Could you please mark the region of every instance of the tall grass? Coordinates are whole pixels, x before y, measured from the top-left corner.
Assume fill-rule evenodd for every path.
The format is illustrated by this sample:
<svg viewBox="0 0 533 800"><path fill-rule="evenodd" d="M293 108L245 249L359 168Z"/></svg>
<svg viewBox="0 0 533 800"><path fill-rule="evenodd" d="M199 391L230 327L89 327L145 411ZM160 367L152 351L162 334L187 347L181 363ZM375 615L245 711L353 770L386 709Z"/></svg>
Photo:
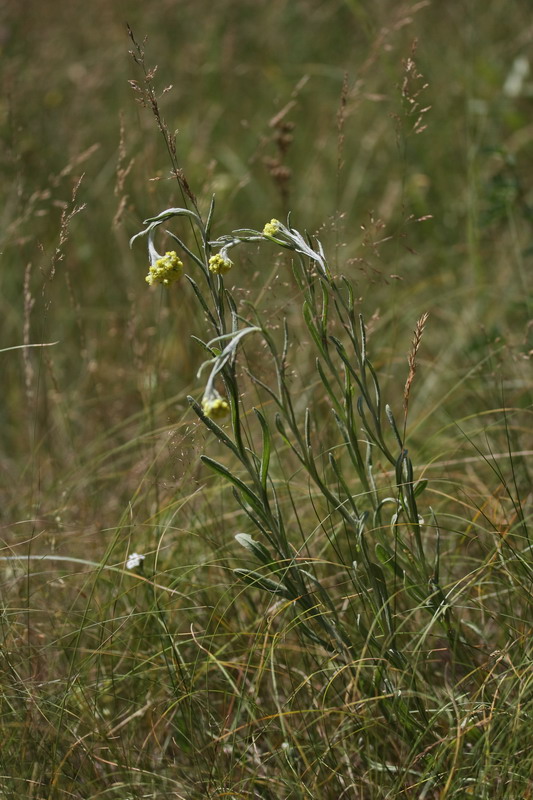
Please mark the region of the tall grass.
<svg viewBox="0 0 533 800"><path fill-rule="evenodd" d="M532 797L531 546L530 238L531 200L528 177L530 80L520 67L529 25L525 4L485 3L479 16L469 7L331 2L190 4L171 1L152 12L139 6L70 3L59 17L42 3L27 15L14 5L2 11L4 180L2 242L3 500L0 784L4 797L85 798L523 798ZM182 277L170 286L148 288L143 278L151 264L151 279Z"/></svg>

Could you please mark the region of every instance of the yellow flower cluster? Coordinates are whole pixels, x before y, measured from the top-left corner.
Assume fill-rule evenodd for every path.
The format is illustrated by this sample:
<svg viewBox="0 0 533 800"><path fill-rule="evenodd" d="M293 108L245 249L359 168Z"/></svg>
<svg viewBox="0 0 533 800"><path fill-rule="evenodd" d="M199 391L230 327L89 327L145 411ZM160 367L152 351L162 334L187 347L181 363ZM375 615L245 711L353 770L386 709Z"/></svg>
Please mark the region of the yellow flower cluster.
<svg viewBox="0 0 533 800"><path fill-rule="evenodd" d="M202 401L202 409L205 415L206 416L215 419L220 419L227 415L230 409L228 402L222 397L219 395L208 399L204 398Z"/></svg>
<svg viewBox="0 0 533 800"><path fill-rule="evenodd" d="M149 272L145 279L150 286L159 283L165 285L169 285L177 280L181 277L183 270L183 264L175 251L167 251L165 255L155 261L149 268Z"/></svg>
<svg viewBox="0 0 533 800"><path fill-rule="evenodd" d="M279 230L281 224L278 220L273 218L270 222L265 224L263 231L263 235L270 236L274 236Z"/></svg>
<svg viewBox="0 0 533 800"><path fill-rule="evenodd" d="M210 257L209 262L209 269L211 273L218 274L223 274L227 272L232 268L233 264L231 260L225 258L219 254L217 254Z"/></svg>

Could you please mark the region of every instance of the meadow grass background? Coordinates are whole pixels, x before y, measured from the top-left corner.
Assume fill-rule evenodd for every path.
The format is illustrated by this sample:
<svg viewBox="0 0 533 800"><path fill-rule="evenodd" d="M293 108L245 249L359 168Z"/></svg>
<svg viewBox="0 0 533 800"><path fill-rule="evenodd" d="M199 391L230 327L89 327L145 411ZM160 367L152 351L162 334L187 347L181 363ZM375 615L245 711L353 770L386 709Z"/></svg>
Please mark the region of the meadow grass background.
<svg viewBox="0 0 533 800"><path fill-rule="evenodd" d="M0 408L2 647L0 783L5 798L362 798L532 798L531 547L526 534L531 515L531 452L533 73L513 84L533 35L528 2L395 3L390 0L258 0L62 3L6 3L0 12L2 173L0 294L2 393ZM435 721L423 737L402 736L383 712L379 693L365 697L360 673L377 669L364 653L348 681L320 645L301 639L294 621L269 595L239 583L231 570L250 563L233 536L250 528L226 484L201 465L199 455L228 459L210 432L188 410L186 395L203 395L196 372L204 356L190 334L209 338L185 281L166 293L146 287L146 250L127 244L146 218L182 202L156 122L129 83L144 78L131 57L126 21L144 44L166 123L177 135L177 155L203 210L216 193L214 236L291 214L295 227L318 233L336 270L352 281L369 329L369 348L387 400L400 416L412 331L423 312L429 312L410 400L407 439L417 478L425 476L424 517L433 508L441 529L441 581L470 634L477 670L461 670L437 626L414 607L403 624L406 666ZM295 341L290 380L304 389L327 448L329 405L316 386L316 373L287 256L257 248L241 252L228 279L236 297L254 304L274 332L287 314ZM287 520L313 533L312 553L329 565L328 544L307 479L296 471L290 482L298 509L287 508ZM126 557L134 550L146 555L143 571L125 571ZM291 469L290 455L278 441L280 463ZM250 345L248 356L261 367L261 352ZM341 607L344 590L328 577Z"/></svg>

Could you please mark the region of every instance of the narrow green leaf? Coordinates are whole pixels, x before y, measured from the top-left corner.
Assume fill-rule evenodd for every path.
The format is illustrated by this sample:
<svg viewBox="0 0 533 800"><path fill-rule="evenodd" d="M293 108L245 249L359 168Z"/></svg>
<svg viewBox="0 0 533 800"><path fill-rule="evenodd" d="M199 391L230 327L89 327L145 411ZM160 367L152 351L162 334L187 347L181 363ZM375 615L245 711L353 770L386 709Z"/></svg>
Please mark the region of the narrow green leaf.
<svg viewBox="0 0 533 800"><path fill-rule="evenodd" d="M413 490L414 492L414 497L417 498L421 495L426 488L428 484L428 479L420 479L415 485Z"/></svg>
<svg viewBox="0 0 533 800"><path fill-rule="evenodd" d="M303 312L304 320L309 331L317 348L324 358L326 354L321 336L313 320L313 316L309 305L307 301L305 301L303 307Z"/></svg>
<svg viewBox="0 0 533 800"><path fill-rule="evenodd" d="M188 281L192 287L195 294L202 308L208 317L209 320L215 329L217 329L217 323L203 296L203 295L195 281L187 274L185 276Z"/></svg>
<svg viewBox="0 0 533 800"><path fill-rule="evenodd" d="M271 450L271 436L268 424L262 413L256 408L253 409L260 423L262 431L262 451L260 473L260 480L264 490L266 491L266 489Z"/></svg>
<svg viewBox="0 0 533 800"><path fill-rule="evenodd" d="M211 418L205 415L200 405L195 399L188 395L187 399L189 404L197 415L202 421L217 437L220 441L238 457L240 458L239 452L233 441L229 438L222 428Z"/></svg>
<svg viewBox="0 0 533 800"><path fill-rule="evenodd" d="M360 327L361 345L361 359L362 365L365 365L367 360L366 349L366 331L363 317L360 313L359 318Z"/></svg>
<svg viewBox="0 0 533 800"><path fill-rule="evenodd" d="M385 409L386 415L390 425L393 431L398 444L401 451L403 448L403 443L396 424L393 414L392 410L388 404L386 404Z"/></svg>
<svg viewBox="0 0 533 800"><path fill-rule="evenodd" d="M342 406L339 400L338 395L333 389L329 380L326 375L322 366L319 358L317 358L315 363L318 372L322 383L326 391L336 410L336 412L342 414L343 412Z"/></svg>
<svg viewBox="0 0 533 800"><path fill-rule="evenodd" d="M393 636L395 632L389 602L389 596L386 581L382 570L380 566L374 562L370 561L368 565L369 567L369 577L372 585L379 599L380 611L381 618L384 618L389 634Z"/></svg>
<svg viewBox="0 0 533 800"><path fill-rule="evenodd" d="M395 555L390 549L381 543L377 542L375 546L375 552L377 557L382 564L394 573L399 580L403 582L405 575L404 571L398 563L397 557Z"/></svg>
<svg viewBox="0 0 533 800"><path fill-rule="evenodd" d="M308 406L305 411L304 424L304 428L305 442L308 449L312 448L311 435L311 425L310 412Z"/></svg>
<svg viewBox="0 0 533 800"><path fill-rule="evenodd" d="M340 467L332 453L329 453L329 462L338 480L353 511L355 518L359 520L359 513L353 495L348 486Z"/></svg>
<svg viewBox="0 0 533 800"><path fill-rule="evenodd" d="M300 630L313 642L320 645L330 652L333 652L337 649L328 642L321 637L316 634L310 627L299 618L297 618L296 621Z"/></svg>
<svg viewBox="0 0 533 800"><path fill-rule="evenodd" d="M275 563L275 560L265 546L252 538L249 534L243 533L239 533L234 536L238 543L250 552L260 561L265 565L269 565Z"/></svg>
<svg viewBox="0 0 533 800"><path fill-rule="evenodd" d="M260 500L250 488L240 479L229 471L229 469L217 461L205 455L201 455L200 458L202 462L208 466L215 472L223 477L231 483L240 491L250 504L255 511L261 513L262 508L262 504Z"/></svg>
<svg viewBox="0 0 533 800"><path fill-rule="evenodd" d="M324 343L324 346L327 346L327 331L328 319L329 299L329 295L324 284L321 285L322 291L322 297L321 330L322 339Z"/></svg>
<svg viewBox="0 0 533 800"><path fill-rule="evenodd" d="M241 568L237 568L232 571L237 577L245 583L251 586L260 588L272 594L284 596L288 599L292 597L282 582L277 582L265 577L254 571Z"/></svg>
<svg viewBox="0 0 533 800"><path fill-rule="evenodd" d="M215 194L213 194L211 199L210 206L208 211L206 224L205 227L205 238L206 242L209 240L215 206Z"/></svg>

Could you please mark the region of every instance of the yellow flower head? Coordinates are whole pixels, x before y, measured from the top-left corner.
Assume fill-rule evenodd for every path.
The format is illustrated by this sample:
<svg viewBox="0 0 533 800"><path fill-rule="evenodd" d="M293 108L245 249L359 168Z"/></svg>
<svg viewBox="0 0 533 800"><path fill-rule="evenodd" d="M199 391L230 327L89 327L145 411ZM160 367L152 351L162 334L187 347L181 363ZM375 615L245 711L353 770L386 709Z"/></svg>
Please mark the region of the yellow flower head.
<svg viewBox="0 0 533 800"><path fill-rule="evenodd" d="M167 251L165 255L157 259L149 268L148 274L145 279L150 286L159 283L165 285L169 285L177 280L181 277L183 270L183 264L177 255L175 251Z"/></svg>
<svg viewBox="0 0 533 800"><path fill-rule="evenodd" d="M266 223L263 230L263 235L270 236L274 236L279 230L281 224L278 220L273 218L270 222Z"/></svg>
<svg viewBox="0 0 533 800"><path fill-rule="evenodd" d="M226 416L230 412L230 407L227 401L217 393L218 394L210 398L204 398L202 401L202 409L205 415L206 416L215 419L220 419Z"/></svg>
<svg viewBox="0 0 533 800"><path fill-rule="evenodd" d="M224 258L221 254L217 254L210 257L209 262L209 269L211 273L218 274L223 274L229 271L233 267L233 263L230 259Z"/></svg>

